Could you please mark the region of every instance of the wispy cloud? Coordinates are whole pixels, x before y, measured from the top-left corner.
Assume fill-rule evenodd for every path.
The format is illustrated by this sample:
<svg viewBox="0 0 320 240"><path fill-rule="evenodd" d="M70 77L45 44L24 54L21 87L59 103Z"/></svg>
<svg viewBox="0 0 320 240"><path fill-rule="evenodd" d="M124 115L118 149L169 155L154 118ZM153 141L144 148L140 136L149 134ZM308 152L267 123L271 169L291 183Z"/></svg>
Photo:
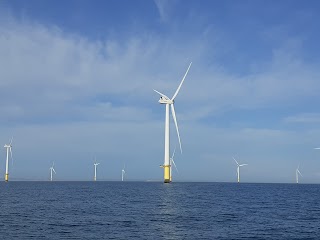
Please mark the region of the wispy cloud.
<svg viewBox="0 0 320 240"><path fill-rule="evenodd" d="M294 116L290 116L285 118L284 121L288 123L298 123L309 124L320 123L320 113L303 113Z"/></svg>
<svg viewBox="0 0 320 240"><path fill-rule="evenodd" d="M160 17L160 18L162 22L166 22L170 20L171 15L175 5L178 1L179 0L154 0L155 3L157 7Z"/></svg>

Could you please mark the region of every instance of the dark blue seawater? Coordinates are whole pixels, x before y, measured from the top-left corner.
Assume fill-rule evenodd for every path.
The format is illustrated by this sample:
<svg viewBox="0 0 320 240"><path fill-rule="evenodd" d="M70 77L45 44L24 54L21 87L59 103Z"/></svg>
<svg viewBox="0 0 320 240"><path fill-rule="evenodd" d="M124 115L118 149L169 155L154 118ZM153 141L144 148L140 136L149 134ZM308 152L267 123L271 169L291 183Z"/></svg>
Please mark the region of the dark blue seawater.
<svg viewBox="0 0 320 240"><path fill-rule="evenodd" d="M0 182L0 239L320 239L320 185L292 184L258 184L214 183L179 183L165 184L158 182L12 182L6 183Z"/></svg>

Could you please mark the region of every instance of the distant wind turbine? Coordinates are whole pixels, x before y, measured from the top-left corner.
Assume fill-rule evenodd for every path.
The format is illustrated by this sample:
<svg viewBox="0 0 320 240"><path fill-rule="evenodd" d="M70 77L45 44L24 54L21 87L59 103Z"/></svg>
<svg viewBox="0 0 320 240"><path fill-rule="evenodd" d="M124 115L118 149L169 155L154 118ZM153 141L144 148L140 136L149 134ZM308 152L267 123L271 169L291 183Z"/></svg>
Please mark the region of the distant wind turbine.
<svg viewBox="0 0 320 240"><path fill-rule="evenodd" d="M10 142L9 144L5 144L4 146L6 149L6 166L5 181L8 182L9 170L9 153L10 151L11 160L13 163L12 152L12 145L13 137L12 137Z"/></svg>
<svg viewBox="0 0 320 240"><path fill-rule="evenodd" d="M174 157L176 149L177 148L175 148L171 158L170 159L170 181L172 181L172 164L173 164L177 172L178 174L179 172L176 165L174 161Z"/></svg>
<svg viewBox="0 0 320 240"><path fill-rule="evenodd" d="M95 159L94 168L94 181L96 181L97 173L97 166L101 163L97 163Z"/></svg>
<svg viewBox="0 0 320 240"><path fill-rule="evenodd" d="M161 96L159 101L157 101L161 104L165 104L166 108L165 109L165 144L164 159L164 163L162 167L164 168L164 183L169 183L171 182L170 165L170 126L169 124L170 106L172 115L175 125L178 137L181 152L182 154L182 150L180 137L176 116L174 105L174 101L179 92L182 85L186 77L191 66L192 62L191 62L181 82L176 91L171 99L167 96L163 94L156 90L153 90L156 92Z"/></svg>
<svg viewBox="0 0 320 240"><path fill-rule="evenodd" d="M54 168L54 161L52 165L50 168L50 181L53 181L53 171L56 175L56 172Z"/></svg>
<svg viewBox="0 0 320 240"><path fill-rule="evenodd" d="M124 181L125 169L125 164L124 167L122 170L122 181Z"/></svg>
<svg viewBox="0 0 320 240"><path fill-rule="evenodd" d="M235 158L233 156L233 158L237 165L237 180L239 184L240 182L240 167L248 165L249 164L239 164Z"/></svg>
<svg viewBox="0 0 320 240"><path fill-rule="evenodd" d="M300 171L299 170L299 165L296 170L296 182L298 185L299 181L299 174L302 178L302 175Z"/></svg>

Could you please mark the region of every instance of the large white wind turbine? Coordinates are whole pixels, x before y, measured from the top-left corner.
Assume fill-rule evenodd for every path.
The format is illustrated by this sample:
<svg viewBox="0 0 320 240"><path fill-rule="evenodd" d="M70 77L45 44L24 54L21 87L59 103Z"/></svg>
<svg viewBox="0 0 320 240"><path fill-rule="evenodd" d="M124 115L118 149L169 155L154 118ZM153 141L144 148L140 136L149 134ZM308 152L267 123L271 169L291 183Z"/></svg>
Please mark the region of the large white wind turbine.
<svg viewBox="0 0 320 240"><path fill-rule="evenodd" d="M237 165L237 180L239 184L240 182L240 167L248 165L249 164L239 164L235 158L233 156L233 158Z"/></svg>
<svg viewBox="0 0 320 240"><path fill-rule="evenodd" d="M156 90L153 90L156 92L161 96L159 102L161 104L165 104L166 108L165 115L165 144L164 159L164 163L162 167L164 168L164 182L166 183L170 183L170 175L171 177L170 170L170 148L169 150L170 142L170 128L169 121L170 107L171 105L171 110L177 133L181 152L182 154L182 150L180 137L174 106L174 101L176 97L179 92L182 85L186 77L191 66L192 62L191 62L176 91L171 99L165 95Z"/></svg>
<svg viewBox="0 0 320 240"><path fill-rule="evenodd" d="M53 171L56 175L56 172L54 168L54 161L52 165L50 168L50 181L53 181Z"/></svg>
<svg viewBox="0 0 320 240"><path fill-rule="evenodd" d="M300 171L299 170L299 165L296 170L296 183L299 183L299 174L302 178L302 175Z"/></svg>
<svg viewBox="0 0 320 240"><path fill-rule="evenodd" d="M95 160L94 167L94 181L96 181L97 173L97 166L101 163L97 163Z"/></svg>
<svg viewBox="0 0 320 240"><path fill-rule="evenodd" d="M8 182L9 170L9 151L10 153L11 159L13 162L12 153L12 145L13 137L12 137L10 142L9 144L5 144L4 146L6 149L6 166L5 181Z"/></svg>
<svg viewBox="0 0 320 240"><path fill-rule="evenodd" d="M122 170L122 181L124 181L125 169L125 164L124 167Z"/></svg>

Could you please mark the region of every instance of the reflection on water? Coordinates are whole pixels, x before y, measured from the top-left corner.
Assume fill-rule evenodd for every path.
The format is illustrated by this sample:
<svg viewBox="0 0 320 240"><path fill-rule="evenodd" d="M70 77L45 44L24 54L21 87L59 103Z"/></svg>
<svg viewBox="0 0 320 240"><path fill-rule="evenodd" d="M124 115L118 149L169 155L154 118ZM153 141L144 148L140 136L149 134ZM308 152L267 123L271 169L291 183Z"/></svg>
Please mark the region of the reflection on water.
<svg viewBox="0 0 320 240"><path fill-rule="evenodd" d="M178 200L181 200L179 192L179 188L176 188L174 183L170 183L172 184L163 184L160 199L161 199L161 203L158 208L159 210L160 223L159 227L162 234L163 239L178 239L182 236L181 235L176 233L180 230L177 227L177 222L179 217L179 213L180 213L184 210L182 209L181 208L180 201Z"/></svg>

